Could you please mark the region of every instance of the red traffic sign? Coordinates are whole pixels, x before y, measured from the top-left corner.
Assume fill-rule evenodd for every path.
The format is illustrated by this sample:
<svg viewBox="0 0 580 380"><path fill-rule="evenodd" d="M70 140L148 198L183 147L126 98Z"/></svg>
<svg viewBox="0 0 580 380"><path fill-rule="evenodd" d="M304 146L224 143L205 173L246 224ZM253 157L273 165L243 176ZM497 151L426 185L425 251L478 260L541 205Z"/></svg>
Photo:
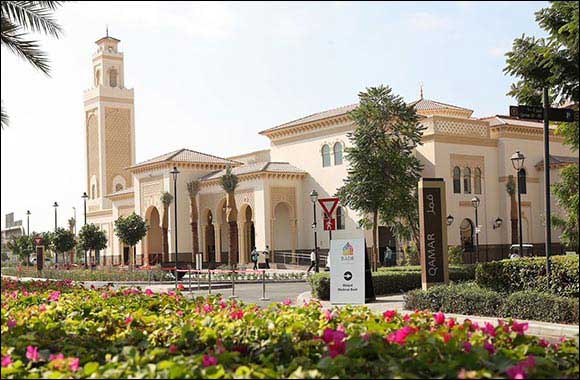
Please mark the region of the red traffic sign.
<svg viewBox="0 0 580 380"><path fill-rule="evenodd" d="M34 239L34 243L37 247L38 246L43 244L43 238L41 237L35 237Z"/></svg>
<svg viewBox="0 0 580 380"><path fill-rule="evenodd" d="M326 218L324 221L324 230L327 231L331 231L336 230L336 219L332 218Z"/></svg>
<svg viewBox="0 0 580 380"><path fill-rule="evenodd" d="M339 200L339 198L335 197L331 198L323 198L318 200L318 201L328 218L332 218L332 215L338 204Z"/></svg>

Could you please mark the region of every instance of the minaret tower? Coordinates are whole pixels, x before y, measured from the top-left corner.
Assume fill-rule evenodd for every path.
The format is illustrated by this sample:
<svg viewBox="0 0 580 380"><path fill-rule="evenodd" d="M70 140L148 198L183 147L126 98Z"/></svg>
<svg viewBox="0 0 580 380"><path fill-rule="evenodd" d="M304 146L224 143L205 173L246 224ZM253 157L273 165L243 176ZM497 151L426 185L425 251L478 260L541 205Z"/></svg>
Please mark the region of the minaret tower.
<svg viewBox="0 0 580 380"><path fill-rule="evenodd" d="M135 164L134 94L133 89L127 89L124 85L124 54L118 51L119 40L109 36L107 31L106 36L96 41L97 49L92 58L92 87L84 92L85 127L86 136L87 180L86 184L89 197L89 212L111 209L111 201L105 196L132 187L132 175L124 169Z"/></svg>

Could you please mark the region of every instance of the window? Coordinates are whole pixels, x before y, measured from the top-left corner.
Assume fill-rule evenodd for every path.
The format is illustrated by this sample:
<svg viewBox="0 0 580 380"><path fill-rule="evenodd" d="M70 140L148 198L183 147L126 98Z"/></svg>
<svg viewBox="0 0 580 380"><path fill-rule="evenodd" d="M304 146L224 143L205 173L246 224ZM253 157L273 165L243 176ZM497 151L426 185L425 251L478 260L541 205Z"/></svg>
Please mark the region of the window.
<svg viewBox="0 0 580 380"><path fill-rule="evenodd" d="M461 171L459 167L454 167L453 172L453 191L456 195L461 193Z"/></svg>
<svg viewBox="0 0 580 380"><path fill-rule="evenodd" d="M338 142L334 144L334 149L333 147L334 153L334 164L337 165L341 165L343 162L343 148L342 143Z"/></svg>
<svg viewBox="0 0 580 380"><path fill-rule="evenodd" d="M474 193L477 194L481 194L482 192L481 172L481 169L479 168L475 168L474 171Z"/></svg>
<svg viewBox="0 0 580 380"><path fill-rule="evenodd" d="M91 199L95 199L96 197L96 186L97 185L93 184L91 190Z"/></svg>
<svg viewBox="0 0 580 380"><path fill-rule="evenodd" d="M471 194L471 169L467 167L467 168L464 169L464 193L467 194Z"/></svg>
<svg viewBox="0 0 580 380"><path fill-rule="evenodd" d="M323 167L328 167L331 165L330 150L329 146L326 143L322 148L322 163Z"/></svg>
<svg viewBox="0 0 580 380"><path fill-rule="evenodd" d="M121 183L117 183L115 187L115 192L117 192L123 190L123 185Z"/></svg>
<svg viewBox="0 0 580 380"><path fill-rule="evenodd" d="M116 69L112 69L109 71L110 81L110 87L116 87L117 85L117 71Z"/></svg>
<svg viewBox="0 0 580 380"><path fill-rule="evenodd" d="M339 230L344 230L345 228L345 214L343 209L341 206L337 206L336 213L336 224L337 222L336 229Z"/></svg>
<svg viewBox="0 0 580 380"><path fill-rule="evenodd" d="M518 187L520 194L527 194L527 184L526 173L525 169L521 169L518 174Z"/></svg>

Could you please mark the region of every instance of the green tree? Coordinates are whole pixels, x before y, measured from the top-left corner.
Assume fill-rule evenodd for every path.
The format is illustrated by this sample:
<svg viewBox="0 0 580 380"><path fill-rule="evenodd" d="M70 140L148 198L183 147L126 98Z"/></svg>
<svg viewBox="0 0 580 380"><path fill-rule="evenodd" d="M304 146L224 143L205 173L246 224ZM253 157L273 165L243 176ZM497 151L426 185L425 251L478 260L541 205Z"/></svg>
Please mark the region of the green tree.
<svg viewBox="0 0 580 380"><path fill-rule="evenodd" d="M62 5L63 1L2 1L0 10L1 18L1 45L7 48L13 53L29 62L32 66L49 76L50 68L49 61L46 53L41 50L39 41L34 39L29 36L30 33L40 33L59 39L62 35L62 29L57 23L53 16L55 10ZM3 129L8 123L8 116L2 104L1 117L1 125Z"/></svg>
<svg viewBox="0 0 580 380"><path fill-rule="evenodd" d="M550 97L556 104L572 103L572 108L577 110L580 98L579 63L579 3L570 1L554 1L547 7L536 12L536 21L549 35L545 38L536 38L524 35L514 41L512 52L507 53L505 72L514 76L518 79L508 94L517 98L520 103L529 104L541 104L541 89L547 86L550 90ZM552 186L557 201L566 215L553 217L554 225L563 229L562 242L577 249L578 245L578 192L579 186L578 165L573 164L561 169L561 182ZM577 122L558 124L557 133L564 137L565 143L577 152L579 144L579 128Z"/></svg>
<svg viewBox="0 0 580 380"><path fill-rule="evenodd" d="M22 263L30 264L30 255L33 251L33 246L32 239L25 235L20 236L12 236L10 240L6 245L7 249L12 252L13 255L17 256Z"/></svg>
<svg viewBox="0 0 580 380"><path fill-rule="evenodd" d="M238 260L238 240L237 217L237 208L235 200L235 190L237 187L238 181L238 177L232 173L232 169L229 165L226 169L226 173L221 178L221 186L227 195L226 208L226 220L229 226L229 254L228 258L229 264L233 269L236 265Z"/></svg>
<svg viewBox="0 0 580 380"><path fill-rule="evenodd" d="M58 254L61 253L63 254L73 249L76 245L75 236L71 231L58 227L52 236L51 246L54 251L56 255L56 260L58 263Z"/></svg>
<svg viewBox="0 0 580 380"><path fill-rule="evenodd" d="M348 115L358 125L348 136L353 146L346 149L346 157L349 165L344 185L338 189L337 194L343 204L358 212L364 216L360 223L363 226L372 228L373 244L371 263L376 269L378 261L378 252L377 233L380 216L382 222L395 227L399 234L414 235L417 211L416 190L422 167L419 161L413 154L413 149L420 144L423 128L419 123L419 119L413 106L409 106L387 86L369 88L364 92L359 93L359 106Z"/></svg>
<svg viewBox="0 0 580 380"><path fill-rule="evenodd" d="M108 241L105 232L99 229L99 227L92 223L83 226L79 232L79 247L85 251L85 262L88 266L87 252L89 252L89 257L91 252L96 252L105 249Z"/></svg>
<svg viewBox="0 0 580 380"><path fill-rule="evenodd" d="M130 269L133 269L135 259L134 254L134 246L147 234L148 226L143 218L133 212L132 214L126 217L120 216L115 222L115 233L122 242L130 247Z"/></svg>
<svg viewBox="0 0 580 380"><path fill-rule="evenodd" d="M198 227L198 213L196 201L196 198L200 188L201 182L198 180L192 180L187 183L187 187L190 203L190 219L192 235L192 256L192 262L195 262L195 258L198 251L199 246Z"/></svg>
<svg viewBox="0 0 580 380"><path fill-rule="evenodd" d="M168 218L169 208L174 198L172 194L168 192L165 192L161 194L160 200L163 206L162 229L162 236L163 258L164 262L169 260L169 252L168 229Z"/></svg>

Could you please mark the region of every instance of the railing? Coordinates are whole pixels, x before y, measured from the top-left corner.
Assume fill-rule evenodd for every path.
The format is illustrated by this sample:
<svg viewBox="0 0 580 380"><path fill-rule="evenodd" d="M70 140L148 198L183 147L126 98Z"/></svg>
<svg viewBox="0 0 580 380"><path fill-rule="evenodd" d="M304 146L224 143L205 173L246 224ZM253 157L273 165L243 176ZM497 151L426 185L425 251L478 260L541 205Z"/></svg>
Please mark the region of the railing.
<svg viewBox="0 0 580 380"><path fill-rule="evenodd" d="M310 256L310 251L298 251L294 252L287 250L274 250L274 263L307 266L311 265ZM322 267L326 266L326 264L328 257L327 253L323 253L319 251L319 266Z"/></svg>

